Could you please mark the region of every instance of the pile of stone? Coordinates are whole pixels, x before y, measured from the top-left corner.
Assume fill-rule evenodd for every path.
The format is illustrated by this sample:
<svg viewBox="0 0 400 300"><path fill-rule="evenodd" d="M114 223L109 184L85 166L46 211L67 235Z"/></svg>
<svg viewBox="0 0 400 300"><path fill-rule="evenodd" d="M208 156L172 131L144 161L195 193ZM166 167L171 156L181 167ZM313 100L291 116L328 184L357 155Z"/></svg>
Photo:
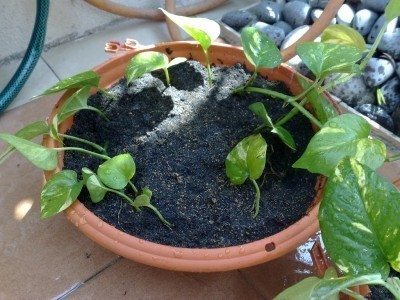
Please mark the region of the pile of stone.
<svg viewBox="0 0 400 300"><path fill-rule="evenodd" d="M357 110L400 136L400 23L396 18L390 23L382 40L378 47L378 51L364 70L362 75L354 77L347 82L334 87L332 93ZM276 45L282 49L289 47L310 28L310 26L322 13L329 0L283 0L263 1L247 10L232 11L224 15L221 21L238 32L246 26L254 26L275 41ZM368 46L374 42L384 23L384 10L389 0L348 0L342 6L331 23L349 26L357 30L365 39ZM306 76L310 76L309 71L297 56L288 62L295 69ZM327 81L333 80L336 75L332 75ZM384 96L377 98L377 93Z"/></svg>

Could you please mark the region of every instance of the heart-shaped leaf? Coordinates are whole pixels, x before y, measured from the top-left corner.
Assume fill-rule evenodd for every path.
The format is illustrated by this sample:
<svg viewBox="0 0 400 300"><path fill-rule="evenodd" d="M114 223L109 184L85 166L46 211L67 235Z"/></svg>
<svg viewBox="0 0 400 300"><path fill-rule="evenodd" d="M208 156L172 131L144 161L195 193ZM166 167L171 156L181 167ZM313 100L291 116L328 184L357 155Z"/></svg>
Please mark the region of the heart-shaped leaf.
<svg viewBox="0 0 400 300"><path fill-rule="evenodd" d="M58 115L55 115L52 120L52 122L49 127L49 133L51 137L52 138L60 142L61 142L61 140L59 136L58 127L59 122L58 119Z"/></svg>
<svg viewBox="0 0 400 300"><path fill-rule="evenodd" d="M175 57L177 58L173 58L168 64L168 68L173 66L184 62L187 61L187 58L183 57Z"/></svg>
<svg viewBox="0 0 400 300"><path fill-rule="evenodd" d="M232 184L238 185L243 184L246 180L248 178L255 180L261 176L265 168L266 158L267 144L261 134L255 134L245 138L234 147L228 155L225 161L226 173Z"/></svg>
<svg viewBox="0 0 400 300"><path fill-rule="evenodd" d="M27 159L40 169L47 170L52 170L56 168L58 163L57 156L57 151L53 149L46 148L42 146L27 140L10 134L4 133L0 133L0 139L4 141L12 146L18 151Z"/></svg>
<svg viewBox="0 0 400 300"><path fill-rule="evenodd" d="M30 140L34 138L44 134L49 133L49 127L46 122L42 121L38 121L29 124L15 133L14 136L27 140ZM16 149L11 145L7 145L7 146L4 151L0 154L0 164L4 162Z"/></svg>
<svg viewBox="0 0 400 300"><path fill-rule="evenodd" d="M250 105L249 109L259 117L267 127L271 129L271 132L276 134L288 147L294 150L296 150L296 145L294 140L292 136L286 129L281 126L275 126L272 121L263 103L259 102L257 102Z"/></svg>
<svg viewBox="0 0 400 300"><path fill-rule="evenodd" d="M274 300L289 300L293 299L302 300L318 300L322 299L327 300L339 300L339 291L335 293L324 298L320 298L316 299L312 296L314 292L321 283L328 280L337 278L337 274L334 268L332 267L327 269L323 278L319 278L314 276L306 278L294 285L286 289L275 297Z"/></svg>
<svg viewBox="0 0 400 300"><path fill-rule="evenodd" d="M98 167L97 174L102 182L108 187L114 189L119 190L124 188L132 178L134 176L136 168L133 158L130 154L120 154L106 161Z"/></svg>
<svg viewBox="0 0 400 300"><path fill-rule="evenodd" d="M96 174L92 174L86 178L85 183L86 187L89 192L92 202L97 203L104 199L105 196L108 190L102 183Z"/></svg>
<svg viewBox="0 0 400 300"><path fill-rule="evenodd" d="M336 24L335 25L331 25L326 28L323 32L321 36L321 42L329 44L339 44L353 46L362 51L366 50L366 45L365 41L363 37L359 32L352 28L344 25Z"/></svg>
<svg viewBox="0 0 400 300"><path fill-rule="evenodd" d="M337 116L337 114L332 104L327 101L326 97L318 93L316 89L311 89L306 96L308 101L313 107L315 114L319 121L323 124L327 122L328 120ZM302 77L303 76L298 76L298 81L304 90L307 90L312 84Z"/></svg>
<svg viewBox="0 0 400 300"><path fill-rule="evenodd" d="M400 16L400 1L398 0L390 0L385 9L385 17L387 21L388 22L389 22L395 18Z"/></svg>
<svg viewBox="0 0 400 300"><path fill-rule="evenodd" d="M330 176L339 162L345 157L349 156L368 166L373 169L376 169L382 165L386 157L386 147L384 143L379 140L368 137L371 131L371 127L368 122L358 115L350 114L343 114L329 120L314 136L310 141L304 153L299 160L294 163L293 167L306 169L313 173L318 173L326 176Z"/></svg>
<svg viewBox="0 0 400 300"><path fill-rule="evenodd" d="M87 101L90 95L90 87L87 86L82 88L77 91L69 98L67 100L63 105L58 113L58 123L62 122L79 111L84 109L88 110L92 110L96 112L102 116L107 119L103 112L96 108L88 105Z"/></svg>
<svg viewBox="0 0 400 300"><path fill-rule="evenodd" d="M320 206L319 219L323 240L327 250L338 267L346 274L354 275L372 273L380 273L385 279L389 275L389 262L394 270L400 271L400 217L400 194L398 190L373 170L353 159L346 158L341 161L328 181L324 191L324 196Z"/></svg>
<svg viewBox="0 0 400 300"><path fill-rule="evenodd" d="M303 43L297 46L297 53L302 60L306 65L314 74L316 77L321 78L327 75L335 72L338 73L351 73L354 65L361 59L361 51L354 46L309 42L307 43Z"/></svg>
<svg viewBox="0 0 400 300"><path fill-rule="evenodd" d="M165 10L160 8L167 17L173 22L181 28L190 36L200 44L205 52L210 47L212 42L218 38L220 34L220 27L218 23L212 20L204 18L196 18L180 16L170 13Z"/></svg>
<svg viewBox="0 0 400 300"><path fill-rule="evenodd" d="M64 170L60 172L55 174L45 185L41 193L41 217L46 218L50 217L66 209L76 200L80 193L83 186L83 181L79 182L77 178L77 172L70 170Z"/></svg>
<svg viewBox="0 0 400 300"><path fill-rule="evenodd" d="M273 68L278 66L282 61L282 57L280 52L273 40L268 37L257 29L253 27L245 27L241 32L241 40L244 52L246 57L250 63L254 66L256 71L260 68Z"/></svg>
<svg viewBox="0 0 400 300"><path fill-rule="evenodd" d="M55 85L45 91L42 95L45 95L58 92L63 90L75 88L90 87L98 87L100 79L99 75L95 72L91 70L90 71L86 71L75 75L71 77L64 79L60 81Z"/></svg>
<svg viewBox="0 0 400 300"><path fill-rule="evenodd" d="M169 64L169 60L166 54L160 52L152 51L147 51L139 53L132 58L129 63L126 69L125 74L128 83L135 79L140 77L146 73L154 71L160 69L167 68Z"/></svg>

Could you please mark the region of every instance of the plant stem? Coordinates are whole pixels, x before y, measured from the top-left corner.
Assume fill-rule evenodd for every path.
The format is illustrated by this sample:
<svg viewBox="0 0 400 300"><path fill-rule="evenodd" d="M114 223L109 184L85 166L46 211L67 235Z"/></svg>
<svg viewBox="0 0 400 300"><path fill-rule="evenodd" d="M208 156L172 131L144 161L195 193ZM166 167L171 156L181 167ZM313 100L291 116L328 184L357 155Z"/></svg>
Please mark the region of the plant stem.
<svg viewBox="0 0 400 300"><path fill-rule="evenodd" d="M397 300L399 300L400 298L400 292L397 288L397 287L394 286L388 282L384 282L380 284L385 287L387 289L394 295Z"/></svg>
<svg viewBox="0 0 400 300"><path fill-rule="evenodd" d="M363 300L365 299L362 295L358 294L358 293L346 288L346 289L341 290L341 292L348 295L353 298L357 300Z"/></svg>
<svg viewBox="0 0 400 300"><path fill-rule="evenodd" d="M122 192L112 189L107 189L107 190L116 194L125 199L129 204L133 206L133 202L134 203L132 199L131 199L126 195Z"/></svg>
<svg viewBox="0 0 400 300"><path fill-rule="evenodd" d="M60 148L53 148L54 150L59 151L75 151L84 153L90 155L100 158L104 160L107 160L112 159L109 156L97 153L84 149L77 147L62 147Z"/></svg>
<svg viewBox="0 0 400 300"><path fill-rule="evenodd" d="M260 202L260 190L258 185L256 181L255 180L250 178L251 182L252 182L256 193L252 208L253 214L252 212L252 217L255 218L256 218L259 212Z"/></svg>
<svg viewBox="0 0 400 300"><path fill-rule="evenodd" d="M312 84L312 85L308 87L308 88L298 95L294 97L290 97L293 98L287 102L292 102L297 101L307 96L308 93L315 88L316 88L322 84L323 80L324 79L317 78L316 79Z"/></svg>
<svg viewBox="0 0 400 300"><path fill-rule="evenodd" d="M63 134L59 133L59 136L64 138L76 141L89 145L98 150L102 153L105 154L107 154L105 149L99 145L95 143L89 141L85 139L80 138L73 136L65 134Z"/></svg>
<svg viewBox="0 0 400 300"><path fill-rule="evenodd" d="M384 160L387 162L392 162L400 159L400 153L397 154L393 156L389 157L388 157Z"/></svg>
<svg viewBox="0 0 400 300"><path fill-rule="evenodd" d="M108 117L100 110L96 108L91 106L87 106L85 109L93 111L97 113L105 119L106 121L110 121Z"/></svg>
<svg viewBox="0 0 400 300"><path fill-rule="evenodd" d="M208 78L208 82L211 87L212 85L212 76L211 67L210 65L208 52L207 50L203 50L204 52L205 57L207 66Z"/></svg>
<svg viewBox="0 0 400 300"><path fill-rule="evenodd" d="M319 79L317 78L313 84L306 90L302 92L302 93L295 97L296 99L296 101L304 97L300 103L298 104L301 105L303 107L308 101L308 99L306 97L311 90L315 88L317 88L322 84L323 80L324 79ZM295 106L293 109L280 120L276 123L277 126L281 126L293 118L299 111ZM292 101L291 99L290 103Z"/></svg>
<svg viewBox="0 0 400 300"><path fill-rule="evenodd" d="M138 190L134 184L130 181L129 182L129 183L131 187L136 195L138 194Z"/></svg>
<svg viewBox="0 0 400 300"><path fill-rule="evenodd" d="M296 108L314 124L320 128L323 126L318 119L316 119L313 115L297 102L296 101L292 102L288 102L289 101L291 97L274 91L264 89L262 88L250 87L245 89L245 91L254 92L263 94L280 98L282 99L289 103Z"/></svg>
<svg viewBox="0 0 400 300"><path fill-rule="evenodd" d="M151 204L148 204L146 207L150 208L159 218L166 226L170 227L173 225L167 221L158 210L158 209Z"/></svg>
<svg viewBox="0 0 400 300"><path fill-rule="evenodd" d="M169 87L170 85L170 78L168 68L163 68L165 75L166 81L168 85Z"/></svg>

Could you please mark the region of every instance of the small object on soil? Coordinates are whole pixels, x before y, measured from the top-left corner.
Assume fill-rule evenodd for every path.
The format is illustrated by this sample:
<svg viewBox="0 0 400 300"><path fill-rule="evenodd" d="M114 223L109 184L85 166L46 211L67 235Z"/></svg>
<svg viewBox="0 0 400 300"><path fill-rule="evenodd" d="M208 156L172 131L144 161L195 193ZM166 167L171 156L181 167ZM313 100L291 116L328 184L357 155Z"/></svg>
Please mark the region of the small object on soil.
<svg viewBox="0 0 400 300"><path fill-rule="evenodd" d="M371 58L364 70L363 74L366 84L370 87L376 87L382 84L388 80L394 73L394 67L392 62L388 60L379 58Z"/></svg>
<svg viewBox="0 0 400 300"><path fill-rule="evenodd" d="M343 4L338 11L336 18L338 24L350 26L351 25L355 15L355 13L353 9L350 5L346 4Z"/></svg>
<svg viewBox="0 0 400 300"><path fill-rule="evenodd" d="M281 45L281 49L285 49L287 48L296 42L300 37L304 35L304 33L308 31L310 27L311 26L305 25L303 26L301 26L295 29L287 35Z"/></svg>
<svg viewBox="0 0 400 300"><path fill-rule="evenodd" d="M371 104L375 102L375 97L373 93L369 90L365 84L363 76L354 76L346 82L337 85L332 88L332 93L349 105L353 107L364 104ZM326 82L330 82L339 76L336 74L332 74L327 77Z"/></svg>
<svg viewBox="0 0 400 300"><path fill-rule="evenodd" d="M355 109L372 120L376 122L387 129L391 131L393 131L394 127L393 121L389 114L383 109L381 107L371 104L365 104L355 107Z"/></svg>
<svg viewBox="0 0 400 300"><path fill-rule="evenodd" d="M234 11L224 14L221 20L224 23L231 27L237 31L239 31L244 27L255 21L257 19L255 15L247 11L243 10L237 10L239 11Z"/></svg>
<svg viewBox="0 0 400 300"><path fill-rule="evenodd" d="M278 47L281 45L285 37L285 33L283 29L280 28L273 25L270 25L263 22L258 22L252 26L256 28L264 34L273 40Z"/></svg>
<svg viewBox="0 0 400 300"><path fill-rule="evenodd" d="M275 23L274 26L280 28L284 30L285 34L285 36L289 34L293 29L291 25L284 21L279 21Z"/></svg>
<svg viewBox="0 0 400 300"><path fill-rule="evenodd" d="M375 41L384 24L386 20L385 15L381 15L375 23L372 28L368 36L367 41L368 43L373 44ZM393 33L395 30L398 22L398 18L394 18L387 26L386 32Z"/></svg>
<svg viewBox="0 0 400 300"><path fill-rule="evenodd" d="M381 90L386 102L385 108L390 115L400 103L400 80L398 77L394 77L382 86Z"/></svg>
<svg viewBox="0 0 400 300"><path fill-rule="evenodd" d="M300 26L309 24L310 18L311 6L306 3L299 1L294 1L286 4L283 9L283 17L284 21L285 21L295 28Z"/></svg>
<svg viewBox="0 0 400 300"><path fill-rule="evenodd" d="M383 52L385 52L392 56L395 60L400 60L400 28L396 28L396 29L393 33L387 32L384 34L382 39L379 45L378 44L378 49Z"/></svg>
<svg viewBox="0 0 400 300"><path fill-rule="evenodd" d="M378 13L380 13L384 12L385 8L387 5L389 1L390 0L361 0L361 3L366 7L373 10Z"/></svg>
<svg viewBox="0 0 400 300"><path fill-rule="evenodd" d="M353 21L352 27L357 30L360 34L364 36L368 35L377 19L378 19L378 14L370 10L366 9L362 9L356 13L354 18Z"/></svg>
<svg viewBox="0 0 400 300"><path fill-rule="evenodd" d="M257 20L267 23L271 24L277 22L281 20L282 5L273 1L261 1L259 4L249 10L252 13L259 19Z"/></svg>
<svg viewBox="0 0 400 300"><path fill-rule="evenodd" d="M317 19L319 19L323 12L323 10L321 9L315 9L311 11L311 18L314 23ZM331 20L331 24L336 24L336 18L334 18Z"/></svg>

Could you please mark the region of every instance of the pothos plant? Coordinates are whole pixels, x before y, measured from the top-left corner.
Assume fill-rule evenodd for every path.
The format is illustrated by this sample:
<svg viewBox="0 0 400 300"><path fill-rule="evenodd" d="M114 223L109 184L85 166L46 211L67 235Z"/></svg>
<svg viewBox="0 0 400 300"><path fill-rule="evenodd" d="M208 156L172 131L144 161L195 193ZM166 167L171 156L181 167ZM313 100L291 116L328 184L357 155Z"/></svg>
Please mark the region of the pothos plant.
<svg viewBox="0 0 400 300"><path fill-rule="evenodd" d="M248 60L254 67L255 71L246 84L235 89L235 93L257 93L266 95L283 101L285 105L291 105L292 109L276 121L271 120L265 107L260 103L254 103L249 107L263 122L254 132L236 145L226 158L226 172L232 184L242 184L248 178L253 181L256 193L253 209L253 217L257 217L260 195L256 180L262 175L266 156L267 143L262 137L259 130L268 130L278 135L282 141L292 149L296 148L290 133L284 128L284 124L300 112L310 120L313 125L319 129L310 141L303 155L293 164L293 168L301 168L327 177L318 217L323 241L329 254L344 277L339 278L330 271L323 279L309 278L279 295L277 299L334 299L341 291L357 298L363 298L347 288L359 284L376 284L385 286L396 298L400 300L400 280L396 278L388 278L390 268L400 272L400 191L375 171L386 162L399 159L400 155L388 156L385 143L371 136L371 126L363 117L351 114L336 115L335 111L321 94L339 83L343 82L360 73L365 67L379 44L389 22L400 14L400 1L391 0L385 11L386 21L372 47L368 51L362 36L353 29L340 25L332 25L321 35L322 42L309 42L300 44L296 49L296 53L316 78L312 82L299 76L298 80L304 91L295 97L267 89L251 86L259 67L277 67L280 63L277 48L270 40L255 28L246 28L241 31L241 38L244 52ZM315 114L312 114L304 107L307 103L311 104ZM328 75L334 75L335 79L325 84Z"/></svg>
<svg viewBox="0 0 400 300"><path fill-rule="evenodd" d="M40 121L29 124L13 135L6 133L0 133L0 139L6 142L8 146L0 155L0 163L4 161L15 151L19 151L25 158L39 168L48 171L56 169L58 162L58 153L62 151L76 151L98 158L105 162L100 164L95 172L83 166L80 176L74 171L65 169L52 176L44 186L41 195L41 218L48 218L66 209L76 200L82 189L85 185L90 195L90 199L95 203L102 201L107 193L113 193L124 199L134 209L138 211L145 207L153 211L166 226L172 226L150 202L152 193L148 187L144 187L140 193L132 181L136 172L136 166L131 154L127 153L120 154L109 158L106 148L91 141L59 132L59 124L81 110L92 110L109 120L103 112L87 103L91 88L97 89L111 97L114 96L99 88L100 77L93 71L87 71L63 80L44 92L43 95L69 90L73 93L64 103L58 112L53 118L50 124ZM39 135L48 135L62 144L64 140L72 140L87 147L68 147L48 148L30 141ZM128 188L135 197L127 196ZM161 68L168 67L161 64Z"/></svg>

